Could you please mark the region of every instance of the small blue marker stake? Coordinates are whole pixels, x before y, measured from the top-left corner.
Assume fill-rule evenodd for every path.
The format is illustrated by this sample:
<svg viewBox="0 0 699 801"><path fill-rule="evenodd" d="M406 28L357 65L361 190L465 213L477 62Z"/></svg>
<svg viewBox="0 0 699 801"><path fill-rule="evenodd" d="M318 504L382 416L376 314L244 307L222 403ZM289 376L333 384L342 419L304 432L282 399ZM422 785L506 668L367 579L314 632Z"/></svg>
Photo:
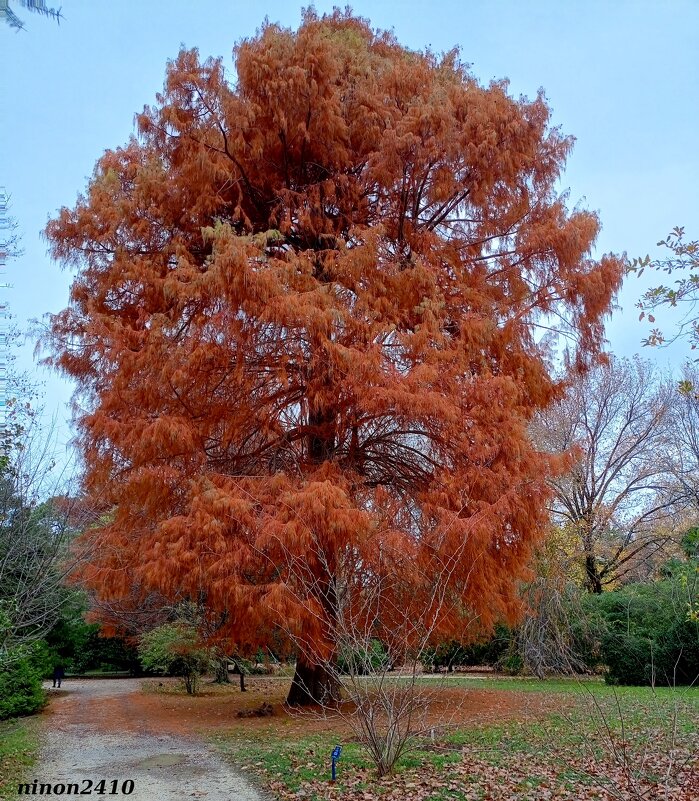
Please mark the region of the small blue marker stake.
<svg viewBox="0 0 699 801"><path fill-rule="evenodd" d="M340 759L342 750L341 746L337 745L333 750L331 756L331 781L334 782L336 781L336 762Z"/></svg>

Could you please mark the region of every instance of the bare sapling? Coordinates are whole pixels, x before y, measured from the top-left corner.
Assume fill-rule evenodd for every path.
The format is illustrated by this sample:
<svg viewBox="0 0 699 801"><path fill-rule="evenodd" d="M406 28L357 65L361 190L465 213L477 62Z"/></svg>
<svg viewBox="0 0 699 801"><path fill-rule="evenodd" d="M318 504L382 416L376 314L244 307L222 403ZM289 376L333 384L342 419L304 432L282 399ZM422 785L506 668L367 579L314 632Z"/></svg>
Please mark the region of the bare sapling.
<svg viewBox="0 0 699 801"><path fill-rule="evenodd" d="M322 592L316 583L311 588L305 585L306 572L302 569L294 570L294 559L288 565L289 573L296 581L297 598L307 612L312 605L305 599L321 596L323 604L316 616L318 625L324 627L324 637L304 638L289 625L285 631L295 644L302 659L312 664L323 664L328 687L333 689L309 714L338 718L348 725L355 737L367 750L380 777L392 772L401 756L449 721L432 719L433 701L440 683L422 677L422 663L426 650L434 643L446 621L453 627L455 618L459 618L464 631L471 635L476 629L477 617L463 610L453 577L465 543L446 559L436 556L426 569L409 554L385 548L372 571L359 570L357 553L348 548L336 561L333 574L319 544L314 555L327 569ZM297 671L294 681L300 682L299 693L314 694L315 688L305 686ZM327 608L332 608L332 617L325 616ZM422 599L416 606L415 597Z"/></svg>

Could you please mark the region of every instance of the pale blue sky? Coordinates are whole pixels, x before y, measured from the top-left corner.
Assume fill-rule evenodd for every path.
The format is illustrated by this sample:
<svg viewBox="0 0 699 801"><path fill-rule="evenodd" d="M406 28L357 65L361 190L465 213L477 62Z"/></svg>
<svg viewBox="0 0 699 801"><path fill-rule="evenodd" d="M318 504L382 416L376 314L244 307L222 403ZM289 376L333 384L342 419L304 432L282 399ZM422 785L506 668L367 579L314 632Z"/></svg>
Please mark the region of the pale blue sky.
<svg viewBox="0 0 699 801"><path fill-rule="evenodd" d="M553 111L553 123L578 139L561 184L570 191L570 202L599 211L603 225L597 252L657 253L655 243L675 225L685 225L691 238L699 238L699 149L697 145L699 114L699 0L636 1L604 0L531 1L441 0L422 1L364 0L351 4L376 27L393 28L399 40L409 48L442 51L458 44L480 81L509 77L513 94L533 96L543 86ZM166 60L175 56L181 44L198 47L202 56L221 55L232 71L231 46L242 37L252 36L265 17L293 28L299 23L301 4L271 1L253 4L230 0L63 0L64 21L60 25L16 7L28 30L18 33L0 25L4 70L1 84L0 181L12 195L13 213L23 230L25 255L8 266L8 278L15 286L8 294L18 324L65 307L71 275L51 263L39 231L61 205L72 205L103 150L123 144L133 131L133 118L162 86ZM611 351L625 355L636 353L677 364L688 354L685 346L652 352L639 346L645 330L637 321L638 281L629 281L619 296L623 312L616 312L607 328ZM20 354L20 364L46 379L46 406L65 420L70 389L65 381L36 367L29 346ZM333 3L316 2L317 11L331 10Z"/></svg>

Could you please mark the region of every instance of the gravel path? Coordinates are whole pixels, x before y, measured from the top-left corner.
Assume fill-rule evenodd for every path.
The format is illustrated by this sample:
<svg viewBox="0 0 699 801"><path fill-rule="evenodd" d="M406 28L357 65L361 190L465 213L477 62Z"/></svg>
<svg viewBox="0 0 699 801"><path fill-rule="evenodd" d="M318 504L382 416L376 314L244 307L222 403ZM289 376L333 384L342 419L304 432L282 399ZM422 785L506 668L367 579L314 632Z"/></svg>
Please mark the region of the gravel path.
<svg viewBox="0 0 699 801"><path fill-rule="evenodd" d="M188 798L205 798L214 801L263 801L263 796L195 734L186 732L164 732L148 721L148 715L139 714L140 682L134 679L95 679L91 680L68 680L60 691L51 690L52 700L43 735L41 756L33 776L41 783L50 783L56 796L55 785L77 783L81 792L89 788L86 779L93 782L91 793L82 792L81 796L103 797L96 789L97 783L105 779L106 797L116 796L124 801L181 801ZM133 793L124 794L122 782L133 780Z"/></svg>

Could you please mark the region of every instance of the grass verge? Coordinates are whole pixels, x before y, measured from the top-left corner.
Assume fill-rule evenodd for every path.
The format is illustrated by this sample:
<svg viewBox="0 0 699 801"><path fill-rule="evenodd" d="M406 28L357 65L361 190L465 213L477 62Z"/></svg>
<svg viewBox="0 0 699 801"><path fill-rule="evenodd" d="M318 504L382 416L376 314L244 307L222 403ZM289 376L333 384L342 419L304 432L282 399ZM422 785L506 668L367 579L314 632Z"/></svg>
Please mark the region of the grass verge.
<svg viewBox="0 0 699 801"><path fill-rule="evenodd" d="M37 759L38 747L37 720L33 718L21 718L16 720L0 721L0 797L5 798L16 796L18 783L25 777Z"/></svg>
<svg viewBox="0 0 699 801"><path fill-rule="evenodd" d="M331 730L304 734L296 726L293 734L273 722L266 730L230 732L215 738L216 745L237 765L278 798L312 800L371 798L431 801L473 801L494 796L539 801L543 798L573 801L607 798L636 798L699 799L699 771L695 745L699 731L699 689L612 688L601 683L544 682L465 680L464 686L486 690L547 692L566 700L556 712L543 716L449 729L437 742L425 741L403 757L394 776L377 780L366 752L355 742L345 742L336 785L330 785L330 754L340 735Z"/></svg>
<svg viewBox="0 0 699 801"><path fill-rule="evenodd" d="M428 768L432 771L445 772L449 764L460 760L460 748L455 749L448 744L439 747L426 743L403 756L398 764L395 777L386 777L377 783L372 763L364 749L356 742L343 742L342 755L337 767L337 782L331 786L331 753L339 738L331 733L317 733L286 740L281 732L277 737L271 732L256 732L252 735L240 731L228 736L216 735L212 741L225 754L256 783L271 791L279 798L297 797L314 801L326 798L326 790L332 791L333 797L361 798L361 793L387 794L405 781L410 785L413 777Z"/></svg>

